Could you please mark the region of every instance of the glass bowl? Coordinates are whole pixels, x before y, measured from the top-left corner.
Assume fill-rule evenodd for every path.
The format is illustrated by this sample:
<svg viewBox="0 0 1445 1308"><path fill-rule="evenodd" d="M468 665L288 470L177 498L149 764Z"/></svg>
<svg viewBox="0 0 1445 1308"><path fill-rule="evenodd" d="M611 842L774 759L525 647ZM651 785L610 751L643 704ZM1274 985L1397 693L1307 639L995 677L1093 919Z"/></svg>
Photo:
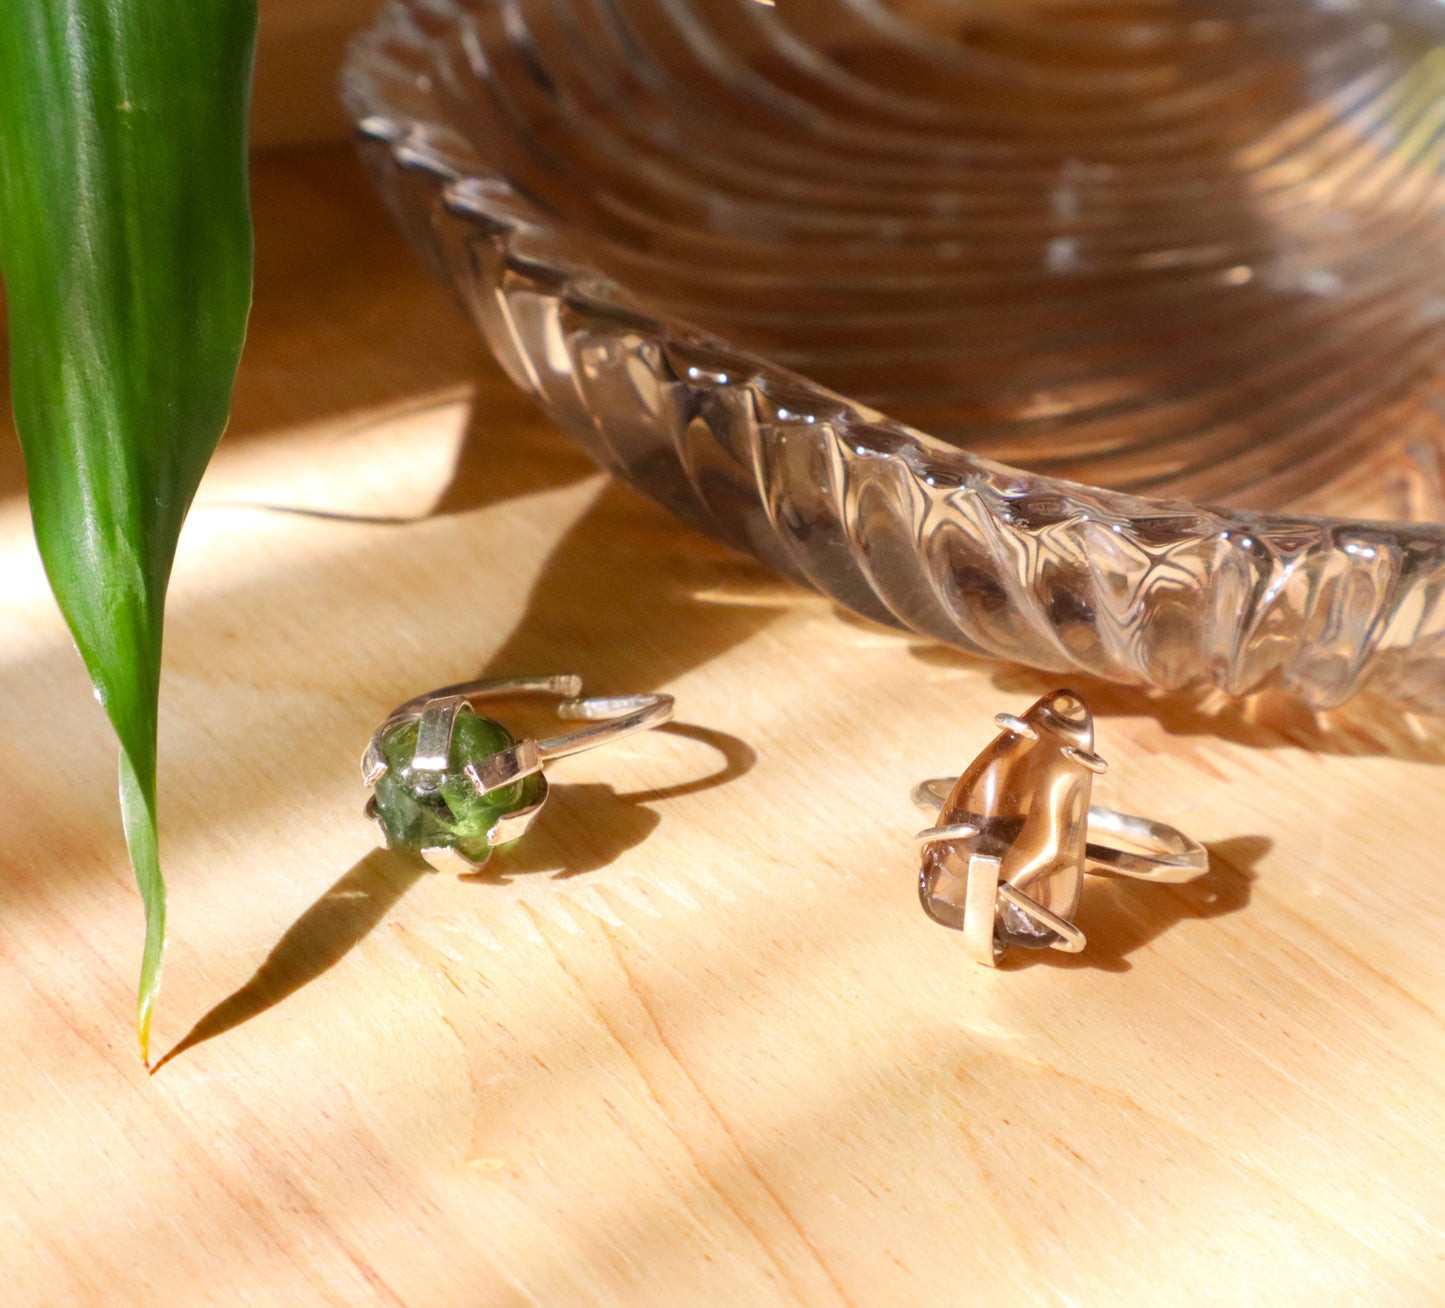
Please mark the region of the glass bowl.
<svg viewBox="0 0 1445 1308"><path fill-rule="evenodd" d="M1405 706L1445 701L1445 440L1440 365L1445 356L1445 14L1437 4L1326 0L1055 0L403 0L354 42L342 83L369 168L399 221L432 267L455 286L505 369L603 464L691 523L870 618L906 627L971 653L1166 689L1207 681L1236 696L1275 686L1330 708L1365 686Z"/></svg>

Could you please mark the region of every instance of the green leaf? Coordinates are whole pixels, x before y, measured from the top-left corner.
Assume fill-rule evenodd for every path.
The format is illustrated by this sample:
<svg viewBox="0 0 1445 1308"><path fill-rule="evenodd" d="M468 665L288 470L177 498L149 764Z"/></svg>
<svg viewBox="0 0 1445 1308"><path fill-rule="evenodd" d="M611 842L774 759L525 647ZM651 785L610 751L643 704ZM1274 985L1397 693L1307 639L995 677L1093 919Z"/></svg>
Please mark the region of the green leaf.
<svg viewBox="0 0 1445 1308"><path fill-rule="evenodd" d="M11 323L13 404L26 461L36 536L52 587L120 742L122 812L131 859L145 906L147 930L139 993L138 1029L144 1058L164 948L165 892L157 855L156 792L157 714L164 600L181 524L225 422L250 301L251 245L246 172L246 122L256 18L255 0L0 0L0 254Z"/></svg>

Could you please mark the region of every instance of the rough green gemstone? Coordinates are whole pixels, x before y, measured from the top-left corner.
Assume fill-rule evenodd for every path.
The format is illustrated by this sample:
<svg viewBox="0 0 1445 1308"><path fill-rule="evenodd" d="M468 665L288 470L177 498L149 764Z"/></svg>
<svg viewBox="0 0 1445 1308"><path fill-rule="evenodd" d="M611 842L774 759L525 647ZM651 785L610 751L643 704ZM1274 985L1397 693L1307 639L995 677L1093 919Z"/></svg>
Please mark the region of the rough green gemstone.
<svg viewBox="0 0 1445 1308"><path fill-rule="evenodd" d="M473 862L483 862L491 850L486 838L489 830L503 816L535 804L543 794L542 776L536 773L481 797L462 769L516 743L504 726L464 706L455 717L447 770L437 785L438 773L416 770L413 765L420 723L416 721L399 723L384 735L380 748L388 768L375 784L375 810L394 847L416 849L451 847Z"/></svg>

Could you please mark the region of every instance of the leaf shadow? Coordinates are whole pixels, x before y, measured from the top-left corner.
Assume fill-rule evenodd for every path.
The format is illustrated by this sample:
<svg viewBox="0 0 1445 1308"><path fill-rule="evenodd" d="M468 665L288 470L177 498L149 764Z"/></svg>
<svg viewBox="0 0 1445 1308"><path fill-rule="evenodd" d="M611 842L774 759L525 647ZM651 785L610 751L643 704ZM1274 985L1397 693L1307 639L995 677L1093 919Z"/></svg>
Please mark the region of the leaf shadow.
<svg viewBox="0 0 1445 1308"><path fill-rule="evenodd" d="M279 1003L335 966L370 932L430 868L418 855L377 848L362 858L313 903L282 936L249 980L201 1017L189 1032L150 1069L152 1074L184 1052L233 1029Z"/></svg>

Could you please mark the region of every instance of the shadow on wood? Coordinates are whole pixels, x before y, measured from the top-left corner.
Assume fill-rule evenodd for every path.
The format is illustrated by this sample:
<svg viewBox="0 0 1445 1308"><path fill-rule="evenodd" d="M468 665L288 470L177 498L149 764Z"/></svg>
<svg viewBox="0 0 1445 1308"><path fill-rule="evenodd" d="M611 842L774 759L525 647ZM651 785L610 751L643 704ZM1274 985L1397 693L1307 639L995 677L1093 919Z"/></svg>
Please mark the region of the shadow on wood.
<svg viewBox="0 0 1445 1308"><path fill-rule="evenodd" d="M152 1075L173 1058L203 1042L231 1030L277 1004L330 969L358 944L429 868L419 856L379 849L365 856L322 895L284 934L251 978L243 986L214 1007L197 1022L188 1034L153 1066Z"/></svg>
<svg viewBox="0 0 1445 1308"><path fill-rule="evenodd" d="M312 904L282 937L247 983L203 1015L188 1034L153 1066L152 1074L183 1052L235 1028L277 1004L329 970L369 934L430 867L418 854L378 849L365 856ZM515 875L551 871L564 878L603 868L646 837L658 825L659 816L644 804L717 787L745 774L755 763L755 753L745 742L721 732L689 724L671 723L658 730L709 744L721 754L724 766L706 776L672 786L621 794L604 784L559 785L554 787L536 828L512 849L501 850L484 869L458 879L476 884L502 885Z"/></svg>
<svg viewBox="0 0 1445 1308"><path fill-rule="evenodd" d="M1011 951L1002 966L1010 970L1044 963L1065 968L1085 968L1118 973L1131 970L1126 956L1155 940L1181 921L1217 917L1238 911L1248 905L1255 866L1274 846L1270 838L1246 836L1208 844L1209 870L1202 875L1184 884L1155 884L1124 878L1087 877L1075 922L1088 938L1085 951L1076 955L1051 949Z"/></svg>
<svg viewBox="0 0 1445 1308"><path fill-rule="evenodd" d="M1445 763L1445 716L1407 711L1364 691L1334 711L1317 710L1283 691L1265 691L1235 699L1211 687L1187 688L1168 693L1120 684L1073 672L1052 672L978 658L940 645L911 643L910 654L921 662L936 667L989 672L1001 695L1033 699L1065 685L1084 696L1097 720L1153 717L1170 737L1208 736L1257 749L1298 748L1325 755L1389 757L1434 765ZM1100 751L1108 757L1108 736L1101 738ZM1001 698L999 709L1012 707ZM900 645L910 639L900 633Z"/></svg>
<svg viewBox="0 0 1445 1308"><path fill-rule="evenodd" d="M516 875L552 872L557 879L566 879L601 869L646 838L659 823L659 815L645 805L722 786L751 770L757 758L752 748L737 737L698 725L673 722L656 729L660 733L683 737L711 746L723 757L723 767L700 778L643 791L619 792L605 783L553 784L544 812L526 838L499 850L485 868L460 879L479 884L504 884Z"/></svg>

